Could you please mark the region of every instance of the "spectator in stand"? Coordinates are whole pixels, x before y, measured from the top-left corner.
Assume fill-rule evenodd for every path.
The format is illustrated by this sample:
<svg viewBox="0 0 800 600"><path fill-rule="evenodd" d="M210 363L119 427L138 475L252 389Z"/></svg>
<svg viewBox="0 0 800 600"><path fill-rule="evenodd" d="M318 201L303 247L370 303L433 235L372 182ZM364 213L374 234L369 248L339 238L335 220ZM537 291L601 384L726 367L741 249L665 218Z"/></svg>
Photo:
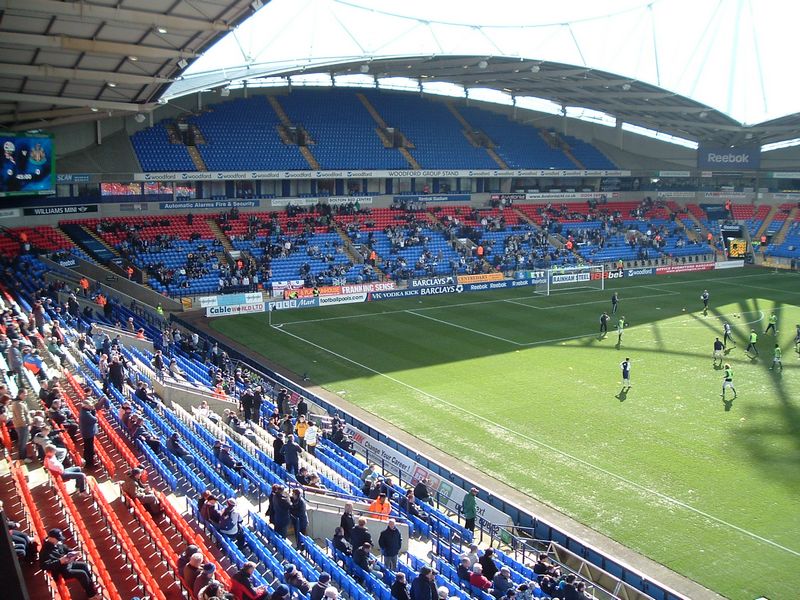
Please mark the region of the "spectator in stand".
<svg viewBox="0 0 800 600"><path fill-rule="evenodd" d="M200 510L200 517L211 525L215 527L219 525L221 517L221 513L218 506L218 498L210 493L206 498Z"/></svg>
<svg viewBox="0 0 800 600"><path fill-rule="evenodd" d="M143 470L137 466L131 470L122 485L122 492L132 499L137 499L144 505L145 509L155 517L160 518L162 515L162 510L160 504L151 487L143 481Z"/></svg>
<svg viewBox="0 0 800 600"><path fill-rule="evenodd" d="M372 517L384 521L388 520L391 509L391 505L385 493L381 493L368 507Z"/></svg>
<svg viewBox="0 0 800 600"><path fill-rule="evenodd" d="M392 584L391 589L391 597L397 600L411 600L405 574L402 571L395 574L395 580Z"/></svg>
<svg viewBox="0 0 800 600"><path fill-rule="evenodd" d="M306 419L306 415L298 415L297 422L294 428L294 433L296 434L299 445L300 444L301 448L306 449L305 435L309 427L309 424Z"/></svg>
<svg viewBox="0 0 800 600"><path fill-rule="evenodd" d="M60 460L56 456L57 447L50 445L45 448L44 466L53 476L60 477L63 481L75 480L78 493L87 493L86 488L86 476L83 472L80 467L74 466L65 468Z"/></svg>
<svg viewBox="0 0 800 600"><path fill-rule="evenodd" d="M410 596L411 600L437 600L437 595L435 580L435 574L434 570L427 566L423 566L420 570L418 575L413 581L411 585Z"/></svg>
<svg viewBox="0 0 800 600"><path fill-rule="evenodd" d="M372 537L370 532L366 525L367 521L365 517L359 517L356 525L351 532L350 542L353 548L357 548L367 541L372 543Z"/></svg>
<svg viewBox="0 0 800 600"><path fill-rule="evenodd" d="M299 457L302 452L302 448L296 441L294 436L290 435L285 442L281 450L281 452L284 458L287 472L291 475L296 474L299 469Z"/></svg>
<svg viewBox="0 0 800 600"><path fill-rule="evenodd" d="M482 571L484 576L491 581L498 572L498 568L493 558L494 554L494 550L488 547L478 561L482 567Z"/></svg>
<svg viewBox="0 0 800 600"><path fill-rule="evenodd" d="M337 527L332 540L334 549L340 552L346 556L352 556L353 547L345 537L342 527Z"/></svg>
<svg viewBox="0 0 800 600"><path fill-rule="evenodd" d="M204 563L201 567L200 571L195 580L192 588L194 596L198 598L201 590L207 586L212 581L214 581L216 566L212 563Z"/></svg>
<svg viewBox="0 0 800 600"><path fill-rule="evenodd" d="M180 436L178 432L173 432L168 439L166 445L167 450L177 457L187 461L191 460L191 453L185 448L180 439Z"/></svg>
<svg viewBox="0 0 800 600"><path fill-rule="evenodd" d="M487 591L491 589L491 582L488 578L484 576L482 566L477 562L473 567L469 581L470 585L477 587L483 591Z"/></svg>
<svg viewBox="0 0 800 600"><path fill-rule="evenodd" d="M53 432L51 426L45 424L33 437L33 443L39 446L39 455L42 460L44 458L45 450L48 445L52 445L56 447L56 458L63 464L68 458L68 452L60 436L57 432Z"/></svg>
<svg viewBox="0 0 800 600"><path fill-rule="evenodd" d="M274 438L273 443L273 459L275 463L279 465L284 465L285 461L282 449L284 445L284 438L282 433L277 433Z"/></svg>
<svg viewBox="0 0 800 600"><path fill-rule="evenodd" d="M32 459L27 456L27 447L29 439L31 417L26 400L26 391L23 389L19 389L11 404L11 410L13 426L16 434L18 459L26 463L30 463Z"/></svg>
<svg viewBox="0 0 800 600"><path fill-rule="evenodd" d="M269 597L268 593L265 586L255 586L253 582L253 574L256 568L255 563L249 561L244 563L240 570L232 577L232 584L231 591L237 600L264 600ZM281 583L275 590L271 598L285 598L289 596L289 588Z"/></svg>
<svg viewBox="0 0 800 600"><path fill-rule="evenodd" d="M511 580L511 574L510 570L507 566L503 566L497 574L496 574L492 580L492 595L499 600L506 595L507 591L514 589L513 583Z"/></svg>
<svg viewBox="0 0 800 600"><path fill-rule="evenodd" d="M418 500L422 502L426 502L430 499L429 486L429 480L426 476L418 482L414 488L414 495Z"/></svg>
<svg viewBox="0 0 800 600"><path fill-rule="evenodd" d="M303 546L301 535L306 535L308 526L308 522L307 507L301 488L294 488L291 493L290 500L291 504L290 509L290 517L295 533L296 545L298 549L302 550Z"/></svg>
<svg viewBox="0 0 800 600"><path fill-rule="evenodd" d="M465 529L471 532L474 532L477 513L476 501L476 497L478 493L478 489L473 486L463 499L461 509L465 519Z"/></svg>
<svg viewBox="0 0 800 600"><path fill-rule="evenodd" d="M237 503L235 498L229 498L226 502L225 507L221 514L219 527L220 533L225 535L234 539L239 549L244 549L245 541L243 529L243 518L237 507Z"/></svg>
<svg viewBox="0 0 800 600"><path fill-rule="evenodd" d="M325 596L325 592L330 586L331 577L327 572L322 572L310 591L310 600L322 600Z"/></svg>
<svg viewBox="0 0 800 600"><path fill-rule="evenodd" d="M182 575L186 588L190 590L194 590L194 584L201 572L203 561L203 554L197 552L191 556L183 571Z"/></svg>
<svg viewBox="0 0 800 600"><path fill-rule="evenodd" d="M365 542L360 546L354 548L352 556L354 564L367 572L371 571L373 565L376 559L371 555L372 544L369 542Z"/></svg>
<svg viewBox="0 0 800 600"><path fill-rule="evenodd" d="M189 562L192 556L199 551L198 547L194 545L188 545L177 561L178 572L182 575L183 571L185 567Z"/></svg>
<svg viewBox="0 0 800 600"><path fill-rule="evenodd" d="M407 514L424 522L428 522L429 518L429 515L420 509L415 497L414 490L408 489L405 496L400 499L400 508L406 512Z"/></svg>
<svg viewBox="0 0 800 600"><path fill-rule="evenodd" d="M83 443L83 459L85 468L93 468L95 465L95 452L94 448L95 438L98 432L98 419L94 405L91 401L87 399L82 402L79 415L79 428Z"/></svg>
<svg viewBox="0 0 800 600"><path fill-rule="evenodd" d="M197 600L220 600L226 592L220 582L213 580L200 590L197 595Z"/></svg>
<svg viewBox="0 0 800 600"><path fill-rule="evenodd" d="M547 575L557 579L560 578L561 574L559 569L549 561L548 555L545 553L540 553L536 562L533 567L533 572L541 577Z"/></svg>
<svg viewBox="0 0 800 600"><path fill-rule="evenodd" d="M153 407L158 405L158 401L155 395L151 391L147 389L147 384L143 381L139 381L137 384L137 388L134 394L136 398L148 405L153 406Z"/></svg>
<svg viewBox="0 0 800 600"><path fill-rule="evenodd" d="M344 506L343 512L340 519L340 526L342 529L345 537L349 542L352 531L355 526L355 522L353 514L353 502L347 502Z"/></svg>
<svg viewBox="0 0 800 600"><path fill-rule="evenodd" d="M29 563L33 563L37 560L38 554L38 545L32 537L20 529L19 523L8 521L9 536L10 536L14 550L20 562L25 561ZM2 503L0 503L0 510L2 510Z"/></svg>
<svg viewBox="0 0 800 600"><path fill-rule="evenodd" d="M457 569L457 573L459 580L468 582L470 578L471 572L471 562L469 556L462 556L460 559L458 568Z"/></svg>
<svg viewBox="0 0 800 600"><path fill-rule="evenodd" d="M397 571L398 556L402 547L402 535L399 529L397 528L395 519L389 519L387 528L380 533L378 544L383 558L381 562L391 571Z"/></svg>
<svg viewBox="0 0 800 600"><path fill-rule="evenodd" d="M305 447L311 456L316 456L315 452L319 441L320 431L318 427L314 421L311 421L306 430L304 438L305 442Z"/></svg>
<svg viewBox="0 0 800 600"><path fill-rule="evenodd" d="M273 490L273 493L270 499L270 509L272 512L273 523L275 531L283 537L286 537L288 530L288 526L291 521L291 502L283 486L277 486L277 490Z"/></svg>
<svg viewBox="0 0 800 600"><path fill-rule="evenodd" d="M55 528L48 532L40 553L40 560L41 568L56 576L60 576L67 580L77 580L87 595L89 600L100 600L100 596L92 578L90 566L85 562L78 561L81 555L78 551L69 549L64 543L65 537L61 529Z"/></svg>
<svg viewBox="0 0 800 600"><path fill-rule="evenodd" d="M284 582L291 588L296 588L306 596L310 591L311 587L309 583L305 578L302 573L298 570L294 564L287 564L284 569Z"/></svg>

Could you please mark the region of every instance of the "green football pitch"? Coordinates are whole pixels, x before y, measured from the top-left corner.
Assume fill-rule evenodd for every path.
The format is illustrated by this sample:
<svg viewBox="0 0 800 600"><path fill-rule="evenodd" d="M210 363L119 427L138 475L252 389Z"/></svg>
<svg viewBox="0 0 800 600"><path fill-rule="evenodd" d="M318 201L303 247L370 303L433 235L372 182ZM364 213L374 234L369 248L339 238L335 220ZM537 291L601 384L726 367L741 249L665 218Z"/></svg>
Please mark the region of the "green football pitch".
<svg viewBox="0 0 800 600"><path fill-rule="evenodd" d="M214 319L213 328L319 385L625 545L732 599L797 599L800 588L800 357L794 347L795 325L800 322L800 276L755 269L733 270L609 281L606 290L576 290L549 296L534 295L531 288L418 298L272 313L272 325L265 314ZM722 337L722 320L731 322L737 346L729 346L723 359L732 365L738 397L732 403L721 398L723 371L711 360L714 337ZM600 312L609 311L612 289L620 293L619 309L606 338L598 337ZM633 387L622 393L620 362L630 356ZM751 327L758 333L758 358L750 359L744 350ZM783 370L770 370L775 342L783 349ZM771 312L778 316L778 336L763 335ZM628 323L619 345L613 325L622 314ZM703 316L700 295L705 287L711 294L709 313Z"/></svg>

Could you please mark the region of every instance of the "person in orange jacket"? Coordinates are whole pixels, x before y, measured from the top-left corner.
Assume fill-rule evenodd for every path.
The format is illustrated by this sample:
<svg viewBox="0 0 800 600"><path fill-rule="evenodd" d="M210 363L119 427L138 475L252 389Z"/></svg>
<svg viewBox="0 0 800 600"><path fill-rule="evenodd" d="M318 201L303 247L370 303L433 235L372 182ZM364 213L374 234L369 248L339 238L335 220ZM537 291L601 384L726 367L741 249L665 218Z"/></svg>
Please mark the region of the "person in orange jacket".
<svg viewBox="0 0 800 600"><path fill-rule="evenodd" d="M382 493L370 504L369 509L372 517L384 521L388 521L391 510L391 504L385 493Z"/></svg>

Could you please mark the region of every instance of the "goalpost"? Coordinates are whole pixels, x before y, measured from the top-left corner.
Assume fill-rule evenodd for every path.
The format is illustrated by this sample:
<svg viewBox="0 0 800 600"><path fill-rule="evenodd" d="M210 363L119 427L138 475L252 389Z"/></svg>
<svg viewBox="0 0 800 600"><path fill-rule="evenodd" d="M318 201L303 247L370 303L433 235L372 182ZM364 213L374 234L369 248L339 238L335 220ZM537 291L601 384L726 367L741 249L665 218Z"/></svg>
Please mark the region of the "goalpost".
<svg viewBox="0 0 800 600"><path fill-rule="evenodd" d="M534 293L548 296L553 293L578 289L587 289L604 290L606 276L603 264L598 265L568 266L551 268L544 271L544 276L537 281L534 287Z"/></svg>

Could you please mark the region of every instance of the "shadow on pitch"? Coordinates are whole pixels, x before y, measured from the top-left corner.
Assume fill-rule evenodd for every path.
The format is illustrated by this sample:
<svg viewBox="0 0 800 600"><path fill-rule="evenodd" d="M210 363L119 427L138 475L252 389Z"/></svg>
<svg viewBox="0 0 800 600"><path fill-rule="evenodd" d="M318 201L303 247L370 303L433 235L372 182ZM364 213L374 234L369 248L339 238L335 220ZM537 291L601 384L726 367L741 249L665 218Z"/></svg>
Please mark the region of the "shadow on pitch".
<svg viewBox="0 0 800 600"><path fill-rule="evenodd" d="M627 398L630 388L628 387L623 387L615 397L616 398L621 402L624 402Z"/></svg>

